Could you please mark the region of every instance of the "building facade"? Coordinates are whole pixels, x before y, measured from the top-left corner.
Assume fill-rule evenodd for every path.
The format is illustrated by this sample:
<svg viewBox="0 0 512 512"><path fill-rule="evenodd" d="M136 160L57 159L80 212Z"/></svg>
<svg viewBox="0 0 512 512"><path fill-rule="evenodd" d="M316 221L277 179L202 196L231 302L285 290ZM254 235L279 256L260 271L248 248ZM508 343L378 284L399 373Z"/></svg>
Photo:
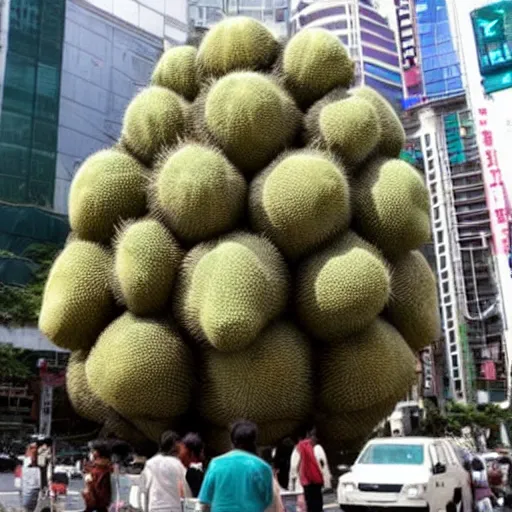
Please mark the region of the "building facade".
<svg viewBox="0 0 512 512"><path fill-rule="evenodd" d="M401 108L403 93L402 71L399 53L394 32L391 27L386 17L381 14L374 3L369 0L341 0L337 1L329 0L300 0L294 9L291 26L292 33L307 27L321 27L329 30L336 34L349 50L352 57L356 63L356 78L358 84L366 84L376 89L388 99L397 109Z"/></svg>
<svg viewBox="0 0 512 512"><path fill-rule="evenodd" d="M416 0L413 4L418 42L418 54L423 86L421 101L409 103L414 107L404 114L411 149L415 151L419 146L426 182L430 192L433 230L433 251L438 278L440 305L443 324L445 348L445 397L464 402L508 402L510 366L507 359L506 326L504 320L502 298L491 247L492 223L487 201L484 171L485 161L479 151L478 136L480 122L467 100L464 88L464 75L459 56L461 46L452 10L445 0Z"/></svg>
<svg viewBox="0 0 512 512"><path fill-rule="evenodd" d="M80 163L91 153L112 143L119 135L121 118L130 98L147 82L151 69L166 45L183 44L188 36L188 0L7 0L0 3L0 200L16 204L41 206L65 214L69 184Z"/></svg>

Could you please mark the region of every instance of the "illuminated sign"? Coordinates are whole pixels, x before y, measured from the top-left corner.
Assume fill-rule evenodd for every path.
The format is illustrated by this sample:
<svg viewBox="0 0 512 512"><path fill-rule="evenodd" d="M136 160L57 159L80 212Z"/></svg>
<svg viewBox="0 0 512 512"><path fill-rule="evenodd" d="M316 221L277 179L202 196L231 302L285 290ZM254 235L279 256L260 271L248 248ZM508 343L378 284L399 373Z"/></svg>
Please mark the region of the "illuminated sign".
<svg viewBox="0 0 512 512"><path fill-rule="evenodd" d="M512 87L512 0L503 0L476 10L471 13L480 70L483 80L483 85L487 94Z"/></svg>
<svg viewBox="0 0 512 512"><path fill-rule="evenodd" d="M481 150L483 176L486 190L487 204L490 212L494 254L497 255L509 254L510 243L509 236L509 224L510 210L505 187L494 144L494 136L488 120L488 112L486 108L478 108L478 123L479 143Z"/></svg>

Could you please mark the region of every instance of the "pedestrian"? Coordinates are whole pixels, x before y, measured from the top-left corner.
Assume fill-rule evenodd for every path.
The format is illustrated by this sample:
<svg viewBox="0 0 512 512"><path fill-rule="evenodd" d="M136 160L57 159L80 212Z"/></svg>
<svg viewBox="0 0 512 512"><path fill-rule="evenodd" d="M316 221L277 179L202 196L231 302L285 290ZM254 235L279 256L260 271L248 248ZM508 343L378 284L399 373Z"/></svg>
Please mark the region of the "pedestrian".
<svg viewBox="0 0 512 512"><path fill-rule="evenodd" d="M186 469L178 457L179 437L175 432L167 431L162 434L159 453L147 461L140 480L140 494L141 508L146 512L181 512L182 508L181 503L181 498L192 498L191 492L186 480Z"/></svg>
<svg viewBox="0 0 512 512"><path fill-rule="evenodd" d="M186 470L186 480L189 486L192 495L195 499L199 494L204 477L203 465L204 457L204 444L200 436L195 433L189 433L183 438L179 444L179 457Z"/></svg>
<svg viewBox="0 0 512 512"><path fill-rule="evenodd" d="M208 468L199 496L199 501L205 509L211 512L264 512L273 502L274 489L272 469L267 463L257 456L257 427L251 422L242 420L235 423L231 430L231 440L233 449L225 455L213 459Z"/></svg>
<svg viewBox="0 0 512 512"><path fill-rule="evenodd" d="M37 456L38 450L37 443L34 442L28 445L26 450L21 473L21 496L22 506L25 512L32 512L36 509L41 491L41 485L42 481L41 476L41 469L37 464Z"/></svg>
<svg viewBox="0 0 512 512"><path fill-rule="evenodd" d="M86 512L107 512L112 500L112 493L111 476L112 472L111 453L110 449L106 443L101 441L97 441L91 444L90 462L87 465L85 477L85 488L82 494L84 499Z"/></svg>
<svg viewBox="0 0 512 512"><path fill-rule="evenodd" d="M306 438L299 442L292 455L290 476L292 489L299 492L302 487L304 493L304 497L306 502L307 512L323 512L323 497L322 490L324 483L324 479L321 466L315 454L315 446L317 443L316 432L313 428L307 435Z"/></svg>
<svg viewBox="0 0 512 512"><path fill-rule="evenodd" d="M494 496L489 486L489 484L485 464L479 456L474 456L471 463L472 480L473 484L474 500L475 506L478 512L492 512L493 508L491 498L495 497Z"/></svg>
<svg viewBox="0 0 512 512"><path fill-rule="evenodd" d="M285 490L289 488L290 468L291 458L294 448L294 441L289 437L287 437L278 444L275 451L273 459L273 465L280 487Z"/></svg>

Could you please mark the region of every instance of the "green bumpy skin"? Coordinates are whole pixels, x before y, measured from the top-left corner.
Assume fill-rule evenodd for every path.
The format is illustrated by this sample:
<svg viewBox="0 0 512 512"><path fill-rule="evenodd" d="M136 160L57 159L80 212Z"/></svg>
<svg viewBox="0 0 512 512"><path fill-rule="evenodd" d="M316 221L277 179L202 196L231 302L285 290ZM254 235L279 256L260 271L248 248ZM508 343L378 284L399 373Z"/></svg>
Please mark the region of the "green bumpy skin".
<svg viewBox="0 0 512 512"><path fill-rule="evenodd" d="M381 125L377 111L370 102L355 96L347 99L330 103L323 107L318 117L318 133L315 138L323 144L326 148L334 153L350 166L357 166L367 159L376 149L381 137Z"/></svg>
<svg viewBox="0 0 512 512"><path fill-rule="evenodd" d="M201 375L199 411L202 417L218 427L228 427L240 417L253 421L262 429L275 433L276 438L267 440L275 443L287 430L278 427L285 422L290 430L298 426L307 419L312 410L313 401L311 348L308 341L301 332L292 324L279 321L271 325L260 334L255 342L244 351L233 353L224 353L214 350L204 351Z"/></svg>
<svg viewBox="0 0 512 512"><path fill-rule="evenodd" d="M247 174L251 175L267 166L295 137L300 127L301 115L292 99L269 77L254 72L240 72L231 74L221 79L213 85L201 103L201 112L195 113L198 133L206 131L238 169Z"/></svg>
<svg viewBox="0 0 512 512"><path fill-rule="evenodd" d="M78 171L72 183L69 196L69 220L72 229L80 239L101 242L106 242L114 235L116 225L124 219L141 217L146 210L146 200L145 185L147 180L145 168L136 160L130 156L114 150L103 150L87 158Z"/></svg>
<svg viewBox="0 0 512 512"><path fill-rule="evenodd" d="M234 17L225 19L210 29L202 41L197 54L197 63L200 74L203 78L211 77L219 78L231 72L239 70L262 71L268 70L274 63L278 57L280 46L270 30L263 24L251 18L245 17Z"/></svg>
<svg viewBox="0 0 512 512"><path fill-rule="evenodd" d="M377 111L381 126L381 135L378 148L380 154L391 158L398 158L406 142L406 134L398 116L393 108L386 99L373 89L366 86L362 86L351 91L354 96L365 100L372 104Z"/></svg>
<svg viewBox="0 0 512 512"><path fill-rule="evenodd" d="M415 356L397 330L384 320L377 319L368 329L343 340L343 342L326 346L320 357L319 374L319 410L334 418L339 414L348 412L366 410L384 403L395 403L405 396L415 382L416 378L415 368L416 364Z"/></svg>
<svg viewBox="0 0 512 512"><path fill-rule="evenodd" d="M390 295L390 276L386 263L375 248L353 232L349 232L324 249L304 261L298 268L296 293L297 299L297 315L311 333L320 340L336 343L342 341L342 337L367 328L384 309Z"/></svg>
<svg viewBox="0 0 512 512"><path fill-rule="evenodd" d="M39 330L57 346L71 350L88 350L94 343L97 337L110 321L114 306L114 301L110 286L110 276L112 264L111 254L105 249L95 243L83 241L70 242L58 257L50 271L45 287L39 321Z"/></svg>
<svg viewBox="0 0 512 512"><path fill-rule="evenodd" d="M174 144L186 133L187 107L183 99L173 91L160 86L151 86L140 92L129 105L125 113L121 137L122 142L131 154L146 164L151 164L160 151L166 146Z"/></svg>
<svg viewBox="0 0 512 512"><path fill-rule="evenodd" d="M199 92L199 83L197 75L196 63L197 49L191 46L183 46L169 49L162 55L153 72L150 84L167 88L173 91L189 101L193 101Z"/></svg>
<svg viewBox="0 0 512 512"><path fill-rule="evenodd" d="M183 256L183 252L175 238L164 226L154 219L143 219L138 221L126 224L118 233L115 243L114 274L114 292L119 302L127 306L132 313L142 316L160 313L168 302L169 296Z"/></svg>
<svg viewBox="0 0 512 512"><path fill-rule="evenodd" d="M220 351L231 352L244 349L252 343L261 331L284 309L288 294L288 277L285 263L276 248L268 241L255 235L244 233L236 233L218 241L197 246L185 258L178 280L176 292L174 296L175 315L193 337L205 341Z"/></svg>
<svg viewBox="0 0 512 512"><path fill-rule="evenodd" d="M351 214L349 186L343 170L337 163L323 153L309 150L302 150L287 154L254 179L250 186L249 209L252 227L255 231L263 233L271 239L285 256L294 259L302 256L339 233L347 229L350 222Z"/></svg>
<svg viewBox="0 0 512 512"><path fill-rule="evenodd" d="M192 380L192 359L188 348L178 334L167 323L138 318L128 311L108 326L99 338L89 355L86 364L87 380L92 390L100 399L119 413L128 418L166 419L175 417L186 412L190 404Z"/></svg>
<svg viewBox="0 0 512 512"><path fill-rule="evenodd" d="M392 271L391 290L391 298L387 311L387 315L392 324L396 327L413 350L418 351L440 339L441 333L441 327L436 278L424 256L418 251L413 251L402 258L395 264Z"/></svg>
<svg viewBox="0 0 512 512"><path fill-rule="evenodd" d="M282 71L285 84L300 106L306 108L337 87L349 87L354 78L354 64L351 60L347 51L336 36L327 30L319 28L309 28L299 31L288 43L283 54Z"/></svg>
<svg viewBox="0 0 512 512"><path fill-rule="evenodd" d="M401 160L380 158L371 162L358 178L352 182L352 191L355 225L358 231L368 240L377 246L389 259L393 260L410 251L418 248L431 239L429 194L421 176L412 166Z"/></svg>
<svg viewBox="0 0 512 512"><path fill-rule="evenodd" d="M238 171L224 156L220 151L200 144L192 143L180 146L166 155L156 172L151 195L151 207L178 237L187 242L200 242L233 230L243 214L247 189L247 185L243 177Z"/></svg>

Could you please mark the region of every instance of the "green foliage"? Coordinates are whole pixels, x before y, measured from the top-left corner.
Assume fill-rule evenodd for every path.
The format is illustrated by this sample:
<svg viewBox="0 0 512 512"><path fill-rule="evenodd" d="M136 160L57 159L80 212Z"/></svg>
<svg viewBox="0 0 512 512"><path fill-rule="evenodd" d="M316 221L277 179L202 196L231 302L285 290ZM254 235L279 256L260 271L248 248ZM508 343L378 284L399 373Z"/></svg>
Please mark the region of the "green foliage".
<svg viewBox="0 0 512 512"><path fill-rule="evenodd" d="M30 364L30 353L27 351L21 350L5 344L0 344L0 377L4 379L26 379L32 375Z"/></svg>
<svg viewBox="0 0 512 512"><path fill-rule="evenodd" d="M32 281L24 287L10 286L0 283L0 324L7 325L31 325L36 324L41 306L42 296L45 282L47 278L52 263L60 249L59 247L53 244L42 244L36 243L27 247L21 256L28 259L39 265Z"/></svg>

